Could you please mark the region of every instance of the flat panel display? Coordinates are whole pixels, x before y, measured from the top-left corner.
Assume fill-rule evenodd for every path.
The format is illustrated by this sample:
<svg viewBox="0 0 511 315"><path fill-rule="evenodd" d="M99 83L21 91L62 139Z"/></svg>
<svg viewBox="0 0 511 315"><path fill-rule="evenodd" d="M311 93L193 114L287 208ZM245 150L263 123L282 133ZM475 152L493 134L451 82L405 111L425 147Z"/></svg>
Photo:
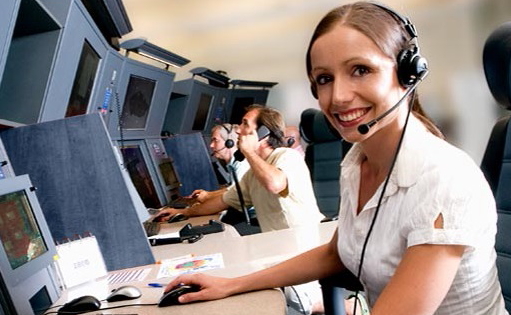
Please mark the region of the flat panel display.
<svg viewBox="0 0 511 315"><path fill-rule="evenodd" d="M56 251L52 238L29 179L27 174L0 181L0 241L1 245L0 256L0 270L4 279L8 285L14 286L51 264Z"/></svg>
<svg viewBox="0 0 511 315"><path fill-rule="evenodd" d="M201 93L195 117L192 128L192 130L202 131L205 128L207 120L211 105L213 101L213 96L210 94L205 93Z"/></svg>
<svg viewBox="0 0 511 315"><path fill-rule="evenodd" d="M82 115L86 113L92 92L97 71L100 59L100 57L88 42L89 41L85 40L83 46L79 61L78 67L74 81L65 117L69 117L78 115Z"/></svg>
<svg viewBox="0 0 511 315"><path fill-rule="evenodd" d="M157 82L154 80L135 75L130 75L129 81L121 117L122 121L122 127L128 130L133 129L138 130L140 129L145 130L150 108L152 102L154 90Z"/></svg>
<svg viewBox="0 0 511 315"><path fill-rule="evenodd" d="M35 259L49 250L45 243L40 230L33 213L27 196L24 190L20 190L6 194L0 196L0 239L6 253L10 265L12 269L16 269L25 264Z"/></svg>
<svg viewBox="0 0 511 315"><path fill-rule="evenodd" d="M120 149L123 156L125 166L130 176L135 187L146 207L151 208L161 208L161 204L147 164L141 149L139 145L134 145L130 144L124 146Z"/></svg>

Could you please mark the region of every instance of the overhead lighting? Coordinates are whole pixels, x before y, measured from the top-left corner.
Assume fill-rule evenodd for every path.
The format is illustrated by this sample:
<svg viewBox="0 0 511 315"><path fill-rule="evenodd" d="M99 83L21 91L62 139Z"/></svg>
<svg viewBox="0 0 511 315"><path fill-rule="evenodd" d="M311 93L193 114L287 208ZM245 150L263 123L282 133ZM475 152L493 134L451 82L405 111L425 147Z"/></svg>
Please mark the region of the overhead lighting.
<svg viewBox="0 0 511 315"><path fill-rule="evenodd" d="M142 38L136 38L134 39L126 40L120 44L120 47L126 50L126 56L130 52L134 52L143 56L160 62L165 64L168 71L169 66L180 67L184 66L190 62L190 60L171 52L153 44Z"/></svg>
<svg viewBox="0 0 511 315"><path fill-rule="evenodd" d="M208 80L209 84L214 86L221 87L228 87L230 78L216 71L211 70L205 67L198 67L191 70L190 71L194 76L197 75L202 77Z"/></svg>
<svg viewBox="0 0 511 315"><path fill-rule="evenodd" d="M234 89L236 86L245 87L260 87L264 89L265 88L271 88L279 83L273 82L251 81L243 80L242 80L233 80L230 82L233 86Z"/></svg>

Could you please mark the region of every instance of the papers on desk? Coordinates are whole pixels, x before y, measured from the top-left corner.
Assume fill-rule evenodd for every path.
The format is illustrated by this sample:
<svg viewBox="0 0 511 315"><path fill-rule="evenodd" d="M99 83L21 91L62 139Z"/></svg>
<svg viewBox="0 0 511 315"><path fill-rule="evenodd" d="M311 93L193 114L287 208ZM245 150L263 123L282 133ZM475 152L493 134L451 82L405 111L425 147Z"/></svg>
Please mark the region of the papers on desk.
<svg viewBox="0 0 511 315"><path fill-rule="evenodd" d="M126 270L118 272L113 273L109 273L107 278L109 286L110 285L115 284L119 284L128 282L139 281L143 281L147 276L151 270L151 268L145 268L143 269L136 269Z"/></svg>
<svg viewBox="0 0 511 315"><path fill-rule="evenodd" d="M163 260L157 277L159 278L170 277L175 277L182 274L201 272L208 270L224 268L223 256L220 252L215 254L200 256L195 257L191 255L188 255L172 259Z"/></svg>

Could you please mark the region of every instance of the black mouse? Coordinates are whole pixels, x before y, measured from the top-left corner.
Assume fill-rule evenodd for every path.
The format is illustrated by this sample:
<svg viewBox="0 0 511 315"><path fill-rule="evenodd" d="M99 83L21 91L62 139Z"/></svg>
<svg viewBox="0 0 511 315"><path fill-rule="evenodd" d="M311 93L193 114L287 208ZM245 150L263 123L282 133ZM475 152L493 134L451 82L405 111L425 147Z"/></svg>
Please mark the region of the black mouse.
<svg viewBox="0 0 511 315"><path fill-rule="evenodd" d="M83 296L76 298L69 302L65 304L58 310L58 314L64 315L65 314L79 314L99 310L101 306L101 302L96 298L92 296L86 295L88 296Z"/></svg>
<svg viewBox="0 0 511 315"><path fill-rule="evenodd" d="M189 219L188 218L187 216L181 213L179 213L172 215L167 221L168 223L179 222L185 220Z"/></svg>
<svg viewBox="0 0 511 315"><path fill-rule="evenodd" d="M196 292L200 291L200 287L192 285L181 285L163 294L158 303L158 307L162 307L181 304L178 300L179 297L184 294L192 292Z"/></svg>
<svg viewBox="0 0 511 315"><path fill-rule="evenodd" d="M106 301L111 302L129 300L138 298L142 295L140 290L136 287L132 286L122 286L118 288L113 290L112 290L110 295L106 298Z"/></svg>

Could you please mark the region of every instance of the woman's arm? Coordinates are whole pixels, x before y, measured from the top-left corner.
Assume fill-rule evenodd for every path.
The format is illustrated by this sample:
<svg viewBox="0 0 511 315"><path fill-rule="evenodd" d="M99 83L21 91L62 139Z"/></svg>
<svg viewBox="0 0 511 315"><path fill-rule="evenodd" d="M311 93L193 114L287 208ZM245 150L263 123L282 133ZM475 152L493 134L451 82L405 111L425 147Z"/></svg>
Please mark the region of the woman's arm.
<svg viewBox="0 0 511 315"><path fill-rule="evenodd" d="M337 231L329 243L318 247L272 267L248 275L235 278L222 278L214 277L203 274L184 275L175 279L166 286L165 291L169 291L176 286L181 283L189 285L198 285L201 289L200 291L183 295L179 300L181 303L185 303L200 300L209 300L222 298L239 293L264 289L282 287L295 284L308 282L314 280L323 278L341 271L344 267L338 256L337 249Z"/></svg>
<svg viewBox="0 0 511 315"><path fill-rule="evenodd" d="M458 245L426 245L413 246L407 249L394 275L379 297L371 311L371 315L407 315L412 314L417 315L434 313L446 295L452 283L459 266L465 247Z"/></svg>

